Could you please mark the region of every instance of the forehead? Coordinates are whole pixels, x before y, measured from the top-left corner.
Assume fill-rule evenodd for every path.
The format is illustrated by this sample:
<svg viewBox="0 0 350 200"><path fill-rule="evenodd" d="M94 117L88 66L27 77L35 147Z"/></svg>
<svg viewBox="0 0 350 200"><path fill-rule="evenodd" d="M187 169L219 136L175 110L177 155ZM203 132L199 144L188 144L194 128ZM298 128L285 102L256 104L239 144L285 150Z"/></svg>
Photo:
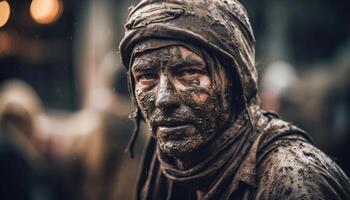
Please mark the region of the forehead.
<svg viewBox="0 0 350 200"><path fill-rule="evenodd" d="M171 45L169 46L159 47L157 48L149 49L142 51L137 51L134 56L133 63L133 67L136 65L152 64L153 63L155 64L160 62L167 63L175 62L181 60L192 60L202 62L204 62L202 56L196 51L182 45Z"/></svg>

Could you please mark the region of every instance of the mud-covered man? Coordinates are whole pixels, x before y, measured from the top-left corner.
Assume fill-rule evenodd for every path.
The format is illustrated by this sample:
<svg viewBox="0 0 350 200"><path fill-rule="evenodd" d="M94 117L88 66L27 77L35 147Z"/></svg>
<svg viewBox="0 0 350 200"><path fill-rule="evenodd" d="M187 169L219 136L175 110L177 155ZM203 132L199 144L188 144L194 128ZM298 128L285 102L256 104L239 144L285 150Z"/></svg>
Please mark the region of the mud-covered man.
<svg viewBox="0 0 350 200"><path fill-rule="evenodd" d="M244 7L236 0L142 0L130 13L126 26L126 34L120 46L123 62L128 71L130 91L134 104L133 117L137 125L143 119L149 127L151 136L146 148L136 190L136 199L171 199L176 200L199 199L350 199L350 186L349 179L337 165L313 145L309 137L305 132L290 124L279 119L276 115L260 109L257 94L257 74L255 66L255 40L249 20Z"/></svg>

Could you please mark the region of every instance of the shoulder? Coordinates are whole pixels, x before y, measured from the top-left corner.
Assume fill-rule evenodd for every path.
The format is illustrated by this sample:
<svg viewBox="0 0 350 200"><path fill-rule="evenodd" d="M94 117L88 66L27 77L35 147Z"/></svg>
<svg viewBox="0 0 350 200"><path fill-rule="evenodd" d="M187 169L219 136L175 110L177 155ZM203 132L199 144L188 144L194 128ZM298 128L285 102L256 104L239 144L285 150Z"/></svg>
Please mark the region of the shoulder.
<svg viewBox="0 0 350 200"><path fill-rule="evenodd" d="M305 141L296 139L278 139L270 145L268 152L259 160L257 168L258 184L258 188L256 194L256 199L343 199L350 199L350 185L349 180L341 169L330 158L317 148L311 144Z"/></svg>

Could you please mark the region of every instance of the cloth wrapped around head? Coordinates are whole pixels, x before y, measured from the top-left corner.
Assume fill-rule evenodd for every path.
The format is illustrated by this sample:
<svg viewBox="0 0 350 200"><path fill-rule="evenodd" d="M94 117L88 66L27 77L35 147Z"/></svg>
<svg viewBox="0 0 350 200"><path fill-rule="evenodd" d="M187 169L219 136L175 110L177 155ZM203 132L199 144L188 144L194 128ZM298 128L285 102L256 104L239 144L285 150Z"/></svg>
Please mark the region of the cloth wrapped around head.
<svg viewBox="0 0 350 200"><path fill-rule="evenodd" d="M242 96L246 104L257 95L257 74L255 66L255 41L252 29L245 8L237 1L231 0L143 0L130 12L126 26L126 34L120 45L120 50L124 66L128 69L132 65L133 55L138 51L135 46L146 40L153 39L163 39L178 40L204 49L221 60L225 60L226 65L233 68L238 75L241 84ZM139 110L132 94L135 107L131 117L135 117ZM133 84L130 78L130 91L133 95Z"/></svg>

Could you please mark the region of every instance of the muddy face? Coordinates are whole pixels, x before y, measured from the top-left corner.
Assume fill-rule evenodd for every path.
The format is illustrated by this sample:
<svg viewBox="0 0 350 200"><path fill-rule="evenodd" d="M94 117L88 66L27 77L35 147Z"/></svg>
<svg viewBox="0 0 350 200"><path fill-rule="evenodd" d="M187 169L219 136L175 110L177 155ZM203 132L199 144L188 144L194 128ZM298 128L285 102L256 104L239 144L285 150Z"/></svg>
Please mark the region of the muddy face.
<svg viewBox="0 0 350 200"><path fill-rule="evenodd" d="M202 56L182 46L170 46L145 52L135 57L131 70L135 84L134 91L138 105L142 112L143 116L150 128L152 134L156 139L161 150L168 155L177 157L186 156L204 146L217 134L218 134L227 122L230 117L231 108L230 101L224 94L229 93L230 87L230 81L221 67L208 66Z"/></svg>

